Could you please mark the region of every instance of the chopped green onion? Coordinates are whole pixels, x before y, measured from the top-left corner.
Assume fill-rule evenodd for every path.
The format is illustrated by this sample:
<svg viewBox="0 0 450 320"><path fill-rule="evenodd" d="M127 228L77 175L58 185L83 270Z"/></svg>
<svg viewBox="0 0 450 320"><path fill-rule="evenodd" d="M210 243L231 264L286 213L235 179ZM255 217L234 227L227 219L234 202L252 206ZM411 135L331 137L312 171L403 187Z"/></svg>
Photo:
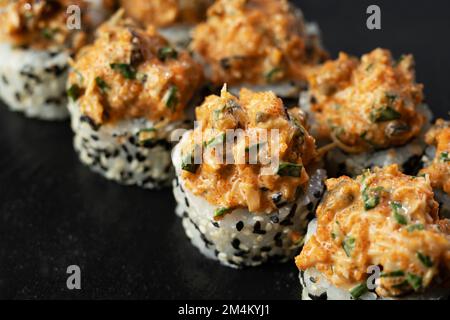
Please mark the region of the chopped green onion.
<svg viewBox="0 0 450 320"><path fill-rule="evenodd" d="M165 95L163 99L164 100L167 107L173 110L174 110L178 103L179 102L177 94L178 94L178 87L174 85L170 86Z"/></svg>
<svg viewBox="0 0 450 320"><path fill-rule="evenodd" d="M370 117L371 121L375 123L390 121L395 120L401 118L401 114L393 108L389 106L385 106L375 110L371 112Z"/></svg>
<svg viewBox="0 0 450 320"><path fill-rule="evenodd" d="M449 156L449 152L445 151L447 152L442 152L440 155L440 161L443 162L449 162L450 160Z"/></svg>
<svg viewBox="0 0 450 320"><path fill-rule="evenodd" d="M397 98L398 98L396 94L388 93L386 93L386 99L388 100L389 104L390 104L394 103Z"/></svg>
<svg viewBox="0 0 450 320"><path fill-rule="evenodd" d="M411 273L408 273L406 276L406 280L415 291L418 291L422 286L422 277L416 275Z"/></svg>
<svg viewBox="0 0 450 320"><path fill-rule="evenodd" d="M248 147L246 147L245 151L248 153L252 152L256 152L259 148L259 150L268 143L266 142L260 142L262 143L258 143Z"/></svg>
<svg viewBox="0 0 450 320"><path fill-rule="evenodd" d="M292 163L281 163L279 166L277 173L280 176L297 177L297 178L301 177L303 166L298 164Z"/></svg>
<svg viewBox="0 0 450 320"><path fill-rule="evenodd" d="M416 225L411 225L407 227L407 231L410 232L419 231L424 230L424 225L422 224L414 224Z"/></svg>
<svg viewBox="0 0 450 320"><path fill-rule="evenodd" d="M43 28L41 32L43 37L49 40L52 40L54 37L56 32L58 32L58 29Z"/></svg>
<svg viewBox="0 0 450 320"><path fill-rule="evenodd" d="M75 101L79 98L81 94L81 90L79 86L75 84L74 84L67 90L67 94L70 99L74 101Z"/></svg>
<svg viewBox="0 0 450 320"><path fill-rule="evenodd" d="M231 212L233 210L230 208L220 208L215 211L214 216L216 218L221 217L226 214Z"/></svg>
<svg viewBox="0 0 450 320"><path fill-rule="evenodd" d="M400 211L403 207L401 203L397 202L393 202L392 201L391 206L393 213L394 218L397 222L397 223L402 225L406 225L408 224L407 217L400 213Z"/></svg>
<svg viewBox="0 0 450 320"><path fill-rule="evenodd" d="M266 81L269 83L271 83L276 79L274 79L276 75L283 71L282 68L276 67L269 71L265 74Z"/></svg>
<svg viewBox="0 0 450 320"><path fill-rule="evenodd" d="M365 210L371 210L378 206L380 202L380 192L384 189L381 187L368 189L367 187L362 191L362 196L364 203Z"/></svg>
<svg viewBox="0 0 450 320"><path fill-rule="evenodd" d="M395 270L397 271L388 272L384 272L380 274L380 277L403 277L405 275L404 271L400 270Z"/></svg>
<svg viewBox="0 0 450 320"><path fill-rule="evenodd" d="M351 257L352 252L355 246L355 242L356 242L355 238L351 237L352 236L348 236L343 240L342 247L348 257Z"/></svg>
<svg viewBox="0 0 450 320"><path fill-rule="evenodd" d="M164 47L159 49L157 55L159 60L160 59L161 61L165 61L168 59L177 59L178 55L178 53L174 48L170 47Z"/></svg>
<svg viewBox="0 0 450 320"><path fill-rule="evenodd" d="M129 64L119 63L114 63L109 66L114 70L119 72L127 79L132 80L136 79L136 75L137 71Z"/></svg>
<svg viewBox="0 0 450 320"><path fill-rule="evenodd" d="M193 153L189 153L189 154L185 156L182 160L182 164L181 166L182 170L192 173L196 173L197 169L198 169L199 165L194 163L195 161Z"/></svg>
<svg viewBox="0 0 450 320"><path fill-rule="evenodd" d="M368 291L367 285L364 283L362 283L349 290L351 295L354 299L358 299L359 298Z"/></svg>
<svg viewBox="0 0 450 320"><path fill-rule="evenodd" d="M430 257L425 255L420 252L418 252L417 255L418 258L425 267L430 268L433 266L433 263Z"/></svg>
<svg viewBox="0 0 450 320"><path fill-rule="evenodd" d="M204 143L205 148L206 148L217 145L222 144L224 143L226 135L225 133L222 133L217 136L213 138L209 141Z"/></svg>
<svg viewBox="0 0 450 320"><path fill-rule="evenodd" d="M106 82L100 77L96 77L95 80L97 85L100 89L102 93L105 93L109 88L110 90L110 88Z"/></svg>

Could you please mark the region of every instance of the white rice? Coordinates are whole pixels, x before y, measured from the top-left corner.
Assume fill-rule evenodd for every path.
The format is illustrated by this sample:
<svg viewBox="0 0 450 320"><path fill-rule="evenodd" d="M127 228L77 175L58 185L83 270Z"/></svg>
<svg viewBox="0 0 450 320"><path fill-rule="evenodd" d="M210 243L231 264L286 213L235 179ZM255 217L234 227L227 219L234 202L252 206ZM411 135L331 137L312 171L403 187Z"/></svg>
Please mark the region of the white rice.
<svg viewBox="0 0 450 320"><path fill-rule="evenodd" d="M135 185L150 189L159 188L170 185L174 175L174 171L171 165L170 153L171 149L170 136L171 132L178 127L181 123L174 123L158 130L158 140L150 146L142 146L138 140L139 131L153 128L153 123L143 118L122 121L112 124L103 125L98 128L82 115L78 103L70 102L69 107L72 128L75 134L74 141L74 146L79 155L81 161L94 171L109 179L125 185Z"/></svg>
<svg viewBox="0 0 450 320"><path fill-rule="evenodd" d="M257 266L267 262L282 262L292 258L298 251L303 242L293 243L291 236L293 232L305 233L308 220L312 219L316 205L323 191L326 174L324 170L317 170L311 178L306 192L293 203L288 204L270 214L256 214L244 209L235 210L218 221L213 220L214 213L218 208L200 197L196 196L186 188L181 177L181 146L185 140L192 132L185 133L182 140L174 149L172 153L173 163L176 169L178 178L173 182L174 194L178 204L176 213L182 218L183 226L193 245L199 249L206 257L219 261L223 265L231 267Z"/></svg>
<svg viewBox="0 0 450 320"><path fill-rule="evenodd" d="M66 82L68 71L68 62L69 54L63 51L41 51L30 49L13 48L10 44L0 44L0 97L9 107L13 111L23 112L28 117L46 120L60 120L68 117L66 93Z"/></svg>
<svg viewBox="0 0 450 320"><path fill-rule="evenodd" d="M354 300L349 291L338 288L329 282L324 275L314 268L310 268L305 271L301 271L299 276L302 289L302 294L301 296L302 300ZM435 300L446 299L449 294L449 289L434 288L424 293L416 293L395 299L408 300ZM368 291L359 297L360 300L395 300L392 298L386 298L378 296L375 292ZM317 227L317 219L314 219L309 225L305 243L316 233Z"/></svg>

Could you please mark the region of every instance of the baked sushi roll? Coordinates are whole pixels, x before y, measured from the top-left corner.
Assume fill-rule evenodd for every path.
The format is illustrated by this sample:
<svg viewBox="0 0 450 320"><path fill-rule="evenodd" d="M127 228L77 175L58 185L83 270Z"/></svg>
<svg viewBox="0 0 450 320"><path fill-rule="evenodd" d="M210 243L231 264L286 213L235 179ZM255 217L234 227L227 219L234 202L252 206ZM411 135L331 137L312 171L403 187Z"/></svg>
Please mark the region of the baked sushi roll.
<svg viewBox="0 0 450 320"><path fill-rule="evenodd" d="M398 166L393 165L380 169L376 168L373 172L368 171L354 179L345 176L335 179L329 179L326 183L327 190L317 210L317 219L310 223L306 242L301 254L295 259L300 272L300 278L303 289L302 299L342 300L357 299L369 300L382 299L442 299L448 297L449 292L448 281L450 273L450 220L439 220L438 204L434 199L432 187L426 177L407 176L400 172Z"/></svg>
<svg viewBox="0 0 450 320"><path fill-rule="evenodd" d="M98 10L101 0L91 2L89 6L85 1L69 0L50 1L46 0L7 0L0 3L0 22L3 26L0 30L0 98L8 105L11 110L22 112L29 117L48 120L54 120L65 119L68 115L66 93L65 87L69 68L68 62L70 55L77 51L87 40L90 31L104 16L100 14ZM75 21L68 13L68 7L74 4L80 8L81 18L81 29L71 30L68 26L69 21ZM97 14L90 10L95 3Z"/></svg>
<svg viewBox="0 0 450 320"><path fill-rule="evenodd" d="M144 26L153 25L157 27L160 33L174 45L184 48L188 46L191 39L190 33L194 25L206 19L206 13L207 9L213 2L213 0L120 0L120 4L125 10L127 15Z"/></svg>
<svg viewBox="0 0 450 320"><path fill-rule="evenodd" d="M435 198L440 204L440 210L441 216L445 216L446 218L450 218L450 122L442 119L438 119L435 125L430 129L425 138L428 145L426 152L423 158L424 168L420 171L419 175L427 175L435 191Z"/></svg>
<svg viewBox="0 0 450 320"><path fill-rule="evenodd" d="M68 91L70 98L69 109L75 134L74 145L82 162L107 178L126 185L136 185L150 189L166 186L173 178L170 153L171 147L170 136L173 131L183 125L185 108L202 81L202 69L191 57L189 53L175 49L151 27L146 30L140 28L131 21L122 19L122 11L118 13L98 29L96 42L81 49L75 60L71 64L72 70L69 76Z"/></svg>
<svg viewBox="0 0 450 320"><path fill-rule="evenodd" d="M266 262L285 261L293 257L301 246L308 222L322 193L326 171L317 168L315 142L305 128L303 115L298 108L286 112L282 101L271 92L256 93L242 88L239 99L229 93L224 87L220 96L211 95L196 109L197 125L195 129L185 133L172 154L177 177L174 183L174 194L178 204L177 214L182 217L182 223L187 235L202 254L229 267L257 266ZM279 139L272 138L272 133L278 133ZM260 138L252 139L253 133Z"/></svg>
<svg viewBox="0 0 450 320"><path fill-rule="evenodd" d="M321 145L332 143L336 147L329 152L327 158L328 172L330 176L338 176L344 174L354 176L362 173L364 169L377 166L381 167L395 163L400 164L407 174L417 171L425 146L423 137L429 127L432 116L427 106L423 104L423 86L415 82L414 61L412 55L405 55L396 61L388 50L376 49L358 59L341 52L337 60L329 61L308 73L309 91L301 95L300 105L310 116L312 132Z"/></svg>
<svg viewBox="0 0 450 320"><path fill-rule="evenodd" d="M191 47L205 66L207 77L212 84L221 87L223 83L227 83L232 93L237 94L241 88L248 88L258 91L272 90L279 96L283 98L297 98L300 90L304 89L306 81L305 69L323 61L327 56L320 44L320 34L316 24L306 24L301 11L285 0L219 0L208 10L206 22L200 24L194 29Z"/></svg>

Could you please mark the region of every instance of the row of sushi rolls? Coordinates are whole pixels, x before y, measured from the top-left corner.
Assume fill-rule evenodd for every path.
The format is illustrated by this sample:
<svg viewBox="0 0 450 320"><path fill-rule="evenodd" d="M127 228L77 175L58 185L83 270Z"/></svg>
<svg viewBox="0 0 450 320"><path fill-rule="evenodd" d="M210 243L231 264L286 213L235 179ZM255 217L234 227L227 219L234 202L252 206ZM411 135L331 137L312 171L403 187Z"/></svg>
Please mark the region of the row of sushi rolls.
<svg viewBox="0 0 450 320"><path fill-rule="evenodd" d="M172 186L178 206L176 212L192 244L205 256L233 268L252 267L271 262L294 262L299 269L302 299L443 299L448 297L450 273L450 206L450 121L435 119L424 101L423 85L416 82L413 55L392 56L389 50L377 48L359 58L343 52L333 61L322 45L318 24L305 22L301 10L286 0L0 0L0 97L10 109L43 120L71 119L75 149L82 163L106 178L122 184L154 189ZM227 142L229 129L246 133L257 129L279 132L278 146L271 138L252 146L245 134L234 138L235 145L223 153L232 159L239 157L238 146L257 154L264 148L277 152L278 168L264 161L220 162L217 146ZM68 6L80 7L82 28L67 28ZM372 286L368 285L371 267L380 270ZM172 136L183 128L181 140L173 142ZM196 155L204 161L193 161Z"/></svg>

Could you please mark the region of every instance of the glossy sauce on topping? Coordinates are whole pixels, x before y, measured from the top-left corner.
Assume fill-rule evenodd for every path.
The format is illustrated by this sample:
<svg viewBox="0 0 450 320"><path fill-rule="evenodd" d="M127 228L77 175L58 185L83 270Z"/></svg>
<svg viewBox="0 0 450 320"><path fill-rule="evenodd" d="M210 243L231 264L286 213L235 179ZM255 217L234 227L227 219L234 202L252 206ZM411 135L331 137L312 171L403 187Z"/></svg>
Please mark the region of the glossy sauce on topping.
<svg viewBox="0 0 450 320"><path fill-rule="evenodd" d="M429 181L423 177L413 177L402 174L396 164L382 169L377 169L373 172L369 171L355 179L344 177L327 180L327 192L317 211L317 231L306 244L302 252L295 260L299 269L317 268L333 285L349 290L359 284L364 284L368 277L367 270L369 266L379 266L382 272L376 292L381 296L397 296L414 291L420 291L432 285L438 276L448 278L450 267L450 240L448 220L439 220L437 204Z"/></svg>
<svg viewBox="0 0 450 320"><path fill-rule="evenodd" d="M434 189L435 188L440 189L450 195L450 122L439 119L431 130L426 134L426 142L430 145L436 146L436 155L431 164L420 172L421 175L429 175L429 178Z"/></svg>
<svg viewBox="0 0 450 320"><path fill-rule="evenodd" d="M88 5L86 1L78 0L18 0L16 1L6 0L0 2L0 8L4 10L0 15L0 23L2 26L0 33L0 40L10 43L16 46L28 46L35 49L62 48L71 49L75 51L87 42L87 36L86 31L91 31L93 25L93 21L88 9ZM77 5L81 10L81 24L82 30L69 30L67 23L69 16L66 11L70 5Z"/></svg>
<svg viewBox="0 0 450 320"><path fill-rule="evenodd" d="M125 10L127 15L144 25L154 25L158 27L163 27L172 25L176 23L185 23L189 24L199 22L205 18L207 8L214 1L210 0L127 0L121 0L120 3Z"/></svg>
<svg viewBox="0 0 450 320"><path fill-rule="evenodd" d="M315 64L322 60L326 55L320 48L309 43L302 18L286 0L218 0L208 11L207 21L197 27L193 33L192 49L200 55L208 65L211 80L216 84L221 85L225 83L232 85L247 82L253 84L267 84L274 83L284 80L304 80L304 69L309 65Z"/></svg>
<svg viewBox="0 0 450 320"><path fill-rule="evenodd" d="M403 56L397 61L393 60L391 54L388 50L376 49L359 60L341 52L337 60L327 62L323 65L309 72L308 79L310 83L311 107L317 120L321 138L331 138L344 150L353 153L402 145L418 135L425 121L424 116L417 111L417 107L423 100L423 87L415 82L414 63L412 55Z"/></svg>
<svg viewBox="0 0 450 320"><path fill-rule="evenodd" d="M185 158L193 154L195 148L202 146L202 164L195 166L183 166L182 177L187 188L197 195L229 212L233 209L244 208L257 213L269 213L283 204L295 200L297 192L301 192L309 179L305 166L309 165L316 157L315 141L306 130L303 113L297 108L287 112L282 101L271 92L254 92L245 89L241 90L240 98L233 96L224 87L220 96L209 96L196 111L198 126L182 146L182 157ZM250 162L249 155L251 150L260 154L262 148L266 148L269 155L278 151L280 161L275 173L268 175L262 174L262 168L272 167L269 162ZM225 154L233 159L233 162L223 161L216 156L220 152L213 146L224 143L229 137L226 130L240 130L245 133L223 149ZM259 129L266 130L267 136L262 136L257 144L251 145L250 132ZM279 148L276 149L271 138L272 130L279 130ZM201 136L201 142L196 141L196 135Z"/></svg>
<svg viewBox="0 0 450 320"><path fill-rule="evenodd" d="M202 79L202 69L191 57L189 53L172 48L165 39L158 35L153 26L144 31L130 21L120 19L120 13L97 30L98 37L94 44L84 47L77 56L72 64L73 70L69 78L69 91L74 88L77 93L72 99L78 100L83 113L98 124L133 118L144 117L154 121L169 121L181 119L184 113L184 109L196 90L200 86Z"/></svg>

